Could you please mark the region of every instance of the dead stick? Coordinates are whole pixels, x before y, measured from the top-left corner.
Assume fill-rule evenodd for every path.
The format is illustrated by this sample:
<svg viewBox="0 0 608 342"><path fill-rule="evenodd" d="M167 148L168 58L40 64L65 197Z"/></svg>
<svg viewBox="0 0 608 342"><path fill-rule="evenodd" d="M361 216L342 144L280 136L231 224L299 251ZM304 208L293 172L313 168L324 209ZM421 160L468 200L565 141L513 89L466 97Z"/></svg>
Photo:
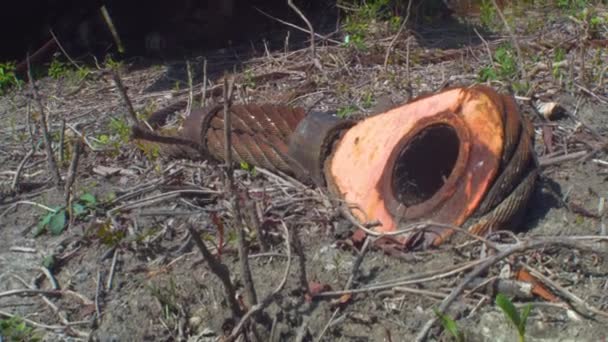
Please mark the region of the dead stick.
<svg viewBox="0 0 608 342"><path fill-rule="evenodd" d="M577 152L563 155L554 157L546 158L539 158L539 166L542 168L552 165L571 160L580 158L585 156L589 154L589 152L587 151L579 151Z"/></svg>
<svg viewBox="0 0 608 342"><path fill-rule="evenodd" d="M138 120L134 109L123 84L119 74L117 70L112 71L114 81L121 96L127 107L128 113L127 120L132 127L138 125Z"/></svg>
<svg viewBox="0 0 608 342"><path fill-rule="evenodd" d="M201 96L201 108L204 108L206 104L207 86L207 81L208 83L207 76L207 61L206 57L203 61L203 82Z"/></svg>
<svg viewBox="0 0 608 342"><path fill-rule="evenodd" d="M372 241L371 237L366 237L365 241L359 254L354 262L352 271L350 275L344 288L346 290L350 290L358 272L361 264L366 254L367 254L368 248ZM318 336L314 341L321 341L328 328L330 327L335 317L339 313L340 308L336 308L331 317Z"/></svg>
<svg viewBox="0 0 608 342"><path fill-rule="evenodd" d="M30 141L32 146L32 150L36 152L37 148L36 140L34 137L35 125L32 125L33 121L31 113L31 105L28 101L27 106L26 121L28 128L28 132L30 137Z"/></svg>
<svg viewBox="0 0 608 342"><path fill-rule="evenodd" d="M188 85L189 89L188 96L187 107L185 115L186 117L189 116L191 111L194 98L193 93L194 95L193 84L192 69L191 64L189 60L187 60L186 63L187 71Z"/></svg>
<svg viewBox="0 0 608 342"><path fill-rule="evenodd" d="M560 246L568 248L588 250L595 250L589 246L567 238L555 237L557 238L547 238L540 240L528 240L520 242L505 250L489 258L478 266L472 271L465 278L457 287L453 289L449 296L443 300L438 309L439 313L444 313L447 309L464 290L468 285L472 281L498 262L503 259L515 253L521 253L531 249L541 248L551 246ZM437 320L437 316L435 314L423 327L416 338L417 342L425 341L428 333ZM601 251L595 251L599 253Z"/></svg>
<svg viewBox="0 0 608 342"><path fill-rule="evenodd" d="M302 246L299 235L299 229L294 229L291 235L292 239L291 243L293 244L294 251L298 258L298 266L299 274L300 288L305 294L309 294L310 292L307 275L306 268L306 258Z"/></svg>
<svg viewBox="0 0 608 342"><path fill-rule="evenodd" d="M406 15L396 34L391 41L386 51L384 61L384 67L386 70L388 63L390 53L393 47L400 36L403 30L407 24L409 20L411 7L412 3L412 0L409 0L408 3Z"/></svg>
<svg viewBox="0 0 608 342"><path fill-rule="evenodd" d="M109 13L105 5L102 5L100 9L101 12L104 20L110 31L116 44L117 44L118 50L120 53L124 53L125 50L117 30Z"/></svg>
<svg viewBox="0 0 608 342"><path fill-rule="evenodd" d="M19 179L22 171L25 165L29 159L34 153L34 149L31 149L22 160L19 165L15 173L15 175L13 181L11 185L11 189L15 191L17 190L19 183Z"/></svg>
<svg viewBox="0 0 608 342"><path fill-rule="evenodd" d="M79 159L81 152L82 152L83 144L82 140L79 139L75 141L73 148L73 154L68 173L66 177L65 192L66 204L70 196L72 190L72 186L76 178Z"/></svg>
<svg viewBox="0 0 608 342"><path fill-rule="evenodd" d="M26 58L27 64L27 70L29 81L31 86L34 99L39 106L43 136L45 143L45 148L47 156L48 167L55 185L58 189L61 185L62 180L59 171L53 152L52 147L52 142L49 134L48 127L43 105L40 98L32 76L31 70L31 66L29 60L29 53Z"/></svg>
<svg viewBox="0 0 608 342"><path fill-rule="evenodd" d="M72 212L73 186L76 179L79 160L83 147L84 143L81 139L77 139L74 144L73 149L73 154L72 158L66 179L64 194L65 201L67 210L68 210L70 219L70 226L74 219L74 216Z"/></svg>
<svg viewBox="0 0 608 342"><path fill-rule="evenodd" d="M67 52L60 43L58 39L54 33L52 29L49 31L52 37L55 41L58 47L61 51L75 68L79 70L82 68L71 58Z"/></svg>
<svg viewBox="0 0 608 342"><path fill-rule="evenodd" d="M237 232L239 263L249 308L257 304L257 296L253 282L249 263L248 252L248 244L245 238L245 234L243 224L239 199L235 192L232 156L231 125L231 116L230 109L234 85L234 78L229 79L225 73L223 94L224 100L224 109L223 107L224 121L225 159L227 170L227 181L226 183L227 193L230 199L234 213L235 225Z"/></svg>
<svg viewBox="0 0 608 342"><path fill-rule="evenodd" d="M287 2L290 7L297 13L306 24L308 27L310 34L310 39L311 43L310 47L311 51L311 56L312 60L316 60L315 33L313 27L310 22L297 6L293 3L293 0L288 0Z"/></svg>
<svg viewBox="0 0 608 342"><path fill-rule="evenodd" d="M608 313L604 311L598 309L592 306L582 299L558 284L554 281L547 277L537 270L533 268L525 263L522 263L522 266L529 271L531 275L535 277L545 284L557 291L560 296L577 305L579 311L581 308L588 312L585 313L585 315L590 316L598 315L603 317L604 319L608 318Z"/></svg>
<svg viewBox="0 0 608 342"><path fill-rule="evenodd" d="M263 15L280 23L305 33L312 34L323 41L326 41L335 44L342 44L342 42L334 39L328 38L332 34L325 36L316 33L313 31L307 30L301 27L296 25L280 19L271 15L256 7L254 7L255 9Z"/></svg>
<svg viewBox="0 0 608 342"><path fill-rule="evenodd" d="M287 265L285 269L284 274L281 281L274 291L262 300L259 304L255 305L246 313L238 324L233 330L230 335L224 342L234 341L240 334L248 321L251 317L258 314L262 310L272 303L277 294L282 291L287 281L290 269L292 256L290 245L289 231L287 227L284 222L281 222L285 235L285 240L287 252Z"/></svg>
<svg viewBox="0 0 608 342"><path fill-rule="evenodd" d="M61 123L60 131L59 144L59 159L62 164L64 160L64 154L65 134L65 126L66 122L64 117Z"/></svg>
<svg viewBox="0 0 608 342"><path fill-rule="evenodd" d="M227 301L234 317L242 317L242 311L236 299L236 291L230 279L230 273L228 267L217 260L207 248L196 230L190 224L188 228L191 236L198 248L211 271L219 278L223 285Z"/></svg>

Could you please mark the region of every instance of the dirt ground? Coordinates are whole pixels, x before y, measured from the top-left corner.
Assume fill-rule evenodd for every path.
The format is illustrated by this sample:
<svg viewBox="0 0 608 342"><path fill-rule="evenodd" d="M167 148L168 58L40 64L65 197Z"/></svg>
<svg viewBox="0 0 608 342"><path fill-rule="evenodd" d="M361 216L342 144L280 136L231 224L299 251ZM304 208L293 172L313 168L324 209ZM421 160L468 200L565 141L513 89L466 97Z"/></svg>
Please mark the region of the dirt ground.
<svg viewBox="0 0 608 342"><path fill-rule="evenodd" d="M93 68L84 79L68 74L56 79L47 76L38 81L38 93L58 152L62 122L65 122L66 159L59 162L62 176L67 174L76 136L87 137L74 186L75 199L84 194L93 194L97 202L59 234L33 235L39 223L50 210L66 203L64 191L53 186L39 124L30 138L31 122L40 122L40 107L28 86L10 91L0 99L0 317L21 316L44 341L214 341L233 325L222 285L208 267L189 234L189 225L204 233L206 245L216 247L220 238L218 220L225 226L221 256L240 295L244 293L234 230L234 217L225 191L223 167L211 161L172 160L143 151L124 135L125 105L110 75ZM522 54L515 62L524 63L529 86L523 90L512 85L523 77L496 77L486 82L502 92L515 94L521 112L534 122L536 150L544 170L522 225L514 228L518 239L577 236L606 252L605 200L608 196L608 69L608 17L605 9L597 8L605 20L599 30L582 43L583 26L565 11L534 8L505 10L514 32L512 37L498 19L494 32L475 33L475 20L422 26L396 33L382 26L365 38L365 49L318 39L318 67L311 62L309 49L297 44L265 51L262 42L252 42L251 46L191 57L195 102L198 107L203 80L203 57L207 59L209 103L220 103L222 70L237 70L235 102L283 102L309 110L336 111L341 114L366 115L417 96L455 85L480 83L480 71L493 66L489 57L515 37ZM247 230L251 243L250 265L258 298L263 298L277 287L289 266L286 284L264 311L279 340L368 341L411 341L434 315L433 309L461 282L470 269L447 273L486 256L479 242L452 243L430 250L393 255L373 248L360 258L357 249L347 244L353 225L341 216L333 199L322 189L306 187L291 178L245 167L235 171L238 192L250 194L242 210L268 232L269 247L264 251L253 230ZM551 246L514 255L495 264L481 281L505 275L517 265L527 264L558 285L556 303L535 296L513 300L518 307L533 304L526 332L528 341L605 341L608 337L608 261L605 254ZM185 60L152 63L140 59L124 61L119 71L135 110L143 116L189 96ZM476 292L468 290L447 310L469 341L517 341L516 331L482 286ZM357 262L361 261L351 288L362 289L347 300L339 294L307 300L301 288L302 263L310 285L327 285L335 292L345 287ZM546 120L537 109L539 103L557 102L563 109L561 117ZM429 341L454 340L436 324L430 331ZM33 146L37 145L22 167L21 188L10 188L16 171ZM304 255L297 257L297 242L286 249L283 223L292 239L299 240ZM176 126L187 108L182 108L171 123ZM344 41L345 32L336 32L330 39ZM388 64L384 66L385 52L390 48Z"/></svg>

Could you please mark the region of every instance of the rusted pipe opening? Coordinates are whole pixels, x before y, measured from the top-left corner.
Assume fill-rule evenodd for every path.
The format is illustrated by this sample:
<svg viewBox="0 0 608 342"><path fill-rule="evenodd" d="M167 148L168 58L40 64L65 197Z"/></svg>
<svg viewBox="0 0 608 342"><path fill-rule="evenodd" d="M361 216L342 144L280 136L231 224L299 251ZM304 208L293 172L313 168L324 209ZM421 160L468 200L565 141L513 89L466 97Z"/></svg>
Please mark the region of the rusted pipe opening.
<svg viewBox="0 0 608 342"><path fill-rule="evenodd" d="M407 207L419 204L431 198L444 184L453 170L459 155L460 140L456 131L453 127L445 124L435 124L425 128L415 135L400 151L393 168L391 189L395 198Z"/></svg>

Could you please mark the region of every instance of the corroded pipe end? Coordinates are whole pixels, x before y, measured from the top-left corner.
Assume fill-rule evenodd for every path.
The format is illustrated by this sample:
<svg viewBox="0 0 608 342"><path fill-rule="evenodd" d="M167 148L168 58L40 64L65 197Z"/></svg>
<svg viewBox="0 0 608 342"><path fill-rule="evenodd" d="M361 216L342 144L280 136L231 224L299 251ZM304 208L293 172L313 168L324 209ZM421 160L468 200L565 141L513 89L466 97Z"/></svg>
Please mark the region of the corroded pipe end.
<svg viewBox="0 0 608 342"><path fill-rule="evenodd" d="M345 130L353 126L355 121L343 119L328 113L312 112L302 119L289 139L289 146L288 153L290 157L293 171L301 180L308 180L314 182L317 186L324 187L326 183L323 171L326 158L330 155L333 145Z"/></svg>
<svg viewBox="0 0 608 342"><path fill-rule="evenodd" d="M475 233L484 234L490 229L501 228L527 203L535 179L531 145L525 119L521 117L512 99L483 86L466 88L454 88L432 95L418 98L411 102L361 121L347 131L337 144L326 169L326 177L329 188L357 210L352 213L363 222L380 221L379 232L392 232L407 224L418 221L435 222L423 234L423 245L438 245L454 232L445 226L469 226ZM413 234L403 240L415 238Z"/></svg>

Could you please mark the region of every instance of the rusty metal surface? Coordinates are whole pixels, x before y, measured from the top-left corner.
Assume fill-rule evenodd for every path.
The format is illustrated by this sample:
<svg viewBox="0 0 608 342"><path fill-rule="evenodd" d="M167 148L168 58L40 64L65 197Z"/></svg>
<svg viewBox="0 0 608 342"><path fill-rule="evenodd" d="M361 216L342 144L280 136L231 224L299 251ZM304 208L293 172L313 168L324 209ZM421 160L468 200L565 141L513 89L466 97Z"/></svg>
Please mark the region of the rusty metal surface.
<svg viewBox="0 0 608 342"><path fill-rule="evenodd" d="M263 104L233 105L229 110L232 117L232 152L235 163L244 162L273 171L290 174L302 181L326 187L336 195L359 208L352 213L363 221L381 220L380 232L389 232L414 221L425 220L465 227L475 234L484 234L491 230L510 227L520 217L531 195L538 173L538 166L534 157L530 122L520 115L513 99L484 86L453 88L434 95L423 96L411 102L358 122L343 120L326 113L305 113L303 109L281 105ZM184 123L177 142L172 145L173 137L166 138L164 151L177 157L191 157L195 155L220 161L224 159L224 114L221 106L193 111ZM429 228L424 233L401 237L403 246L438 246L453 234L453 230L438 226ZM429 195L416 197L415 186L408 190L409 173L438 175L436 168L449 168L441 184L432 184ZM425 149L413 159L407 159L413 149ZM451 158L450 153L455 155L453 164L445 164L441 158ZM451 135L438 144L436 140L442 134ZM423 137L430 134L432 140L427 143ZM446 154L437 148L451 150ZM427 150L426 144L437 145Z"/></svg>
<svg viewBox="0 0 608 342"><path fill-rule="evenodd" d="M322 187L326 185L324 171L324 164L331 151L331 147L338 137L341 131L347 129L356 123L354 121L342 119L327 113L311 112L298 125L289 140L289 154L293 161L293 170L298 177L302 180L309 180Z"/></svg>
<svg viewBox="0 0 608 342"><path fill-rule="evenodd" d="M484 234L490 229L503 228L525 207L536 179L536 168L527 121L519 114L513 100L487 87L478 86L469 88L453 88L437 94L422 97L400 107L364 120L348 131L333 153L329 179L333 191L358 208L353 214L363 221L380 220L379 232L392 232L412 222L429 220L442 225L429 227L421 237L423 246L437 246L453 234L453 230L444 228L445 224L472 228L475 233ZM416 141L432 127L439 124L450 126L445 132L457 135L457 159L448 176L427 196L416 202L404 201L394 194L401 191L392 179L396 177L406 177L401 183L426 181L427 173L437 172L433 168L442 167L441 163L433 159L450 157L440 151L449 147L450 139L446 143L428 142L432 147L417 147ZM400 167L408 149L428 149L410 167ZM402 238L404 245L414 246L411 239L420 239L418 234ZM395 174L396 170L418 173L419 178Z"/></svg>
<svg viewBox="0 0 608 342"><path fill-rule="evenodd" d="M245 105L233 105L229 110L232 117L231 131L233 160L237 163L244 162L271 170L293 174L292 169L289 165L288 148L288 138L305 115L303 109L279 105L266 104L262 105L247 104ZM219 161L224 159L225 148L224 137L224 114L221 106L209 107L211 108L193 110L184 122L180 136L188 140L200 144L202 152ZM170 155L177 156L184 155L184 150L191 151L183 146L174 146L167 150Z"/></svg>

